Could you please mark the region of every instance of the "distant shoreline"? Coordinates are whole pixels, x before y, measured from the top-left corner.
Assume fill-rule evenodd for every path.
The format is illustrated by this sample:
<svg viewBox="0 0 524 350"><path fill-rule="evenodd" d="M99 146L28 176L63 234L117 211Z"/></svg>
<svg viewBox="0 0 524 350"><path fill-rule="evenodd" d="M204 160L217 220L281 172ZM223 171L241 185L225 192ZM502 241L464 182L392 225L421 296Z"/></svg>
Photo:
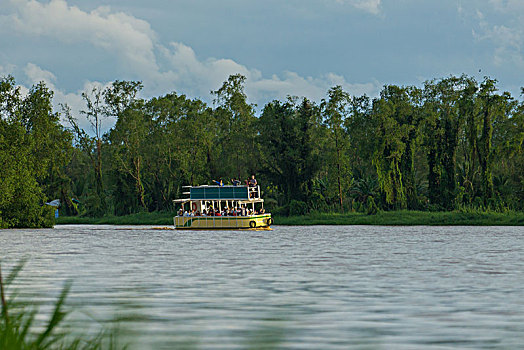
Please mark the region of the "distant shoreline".
<svg viewBox="0 0 524 350"><path fill-rule="evenodd" d="M505 213L485 212L432 212L410 211L398 211L380 212L374 215L368 215L361 213L347 213L343 214L329 213L315 213L310 215L285 217L274 216L275 225L298 225L372 225L389 226L393 225L410 226L524 226L524 212L509 212ZM140 213L123 216L108 216L100 218L74 217L61 217L55 220L55 224L76 224L141 225L164 225L173 226L173 213Z"/></svg>

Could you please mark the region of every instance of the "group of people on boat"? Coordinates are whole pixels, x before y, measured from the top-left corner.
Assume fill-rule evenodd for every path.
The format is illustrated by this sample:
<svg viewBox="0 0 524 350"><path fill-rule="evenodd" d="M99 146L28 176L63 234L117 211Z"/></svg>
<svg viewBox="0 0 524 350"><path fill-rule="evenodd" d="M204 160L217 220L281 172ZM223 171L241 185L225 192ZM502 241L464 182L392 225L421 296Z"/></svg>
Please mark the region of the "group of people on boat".
<svg viewBox="0 0 524 350"><path fill-rule="evenodd" d="M244 181L245 185L251 187L256 187L258 184L254 174L250 178ZM233 186L239 186L243 183L237 178L234 178L230 180L230 181ZM214 183L221 187L224 186L224 183L222 179L217 180L213 180Z"/></svg>
<svg viewBox="0 0 524 350"><path fill-rule="evenodd" d="M195 216L249 216L253 215L264 214L265 212L264 208L260 208L259 210L254 210L247 208L242 205L239 209L238 207L232 208L228 208L226 207L221 211L217 209L210 208L207 210L203 210L201 214L198 210L188 211L184 211L183 209L179 209L178 216L184 216L188 217Z"/></svg>

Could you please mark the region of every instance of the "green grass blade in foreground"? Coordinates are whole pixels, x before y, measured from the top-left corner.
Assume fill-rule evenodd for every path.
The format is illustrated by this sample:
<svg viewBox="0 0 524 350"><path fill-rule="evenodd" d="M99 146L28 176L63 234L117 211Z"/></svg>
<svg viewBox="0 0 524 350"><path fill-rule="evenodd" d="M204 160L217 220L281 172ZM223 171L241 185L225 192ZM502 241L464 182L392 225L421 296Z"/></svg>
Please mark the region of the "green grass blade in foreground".
<svg viewBox="0 0 524 350"><path fill-rule="evenodd" d="M45 330L39 336L35 342L35 348L49 348L51 344L55 343L63 337L63 334L53 334L53 332L57 327L64 319L67 313L63 311L63 307L67 296L71 288L71 282L66 282L66 283L55 305L54 311Z"/></svg>
<svg viewBox="0 0 524 350"><path fill-rule="evenodd" d="M99 335L92 337L73 336L64 331L67 327L64 321L69 312L65 311L65 302L71 288L71 282L66 283L55 303L53 312L49 319L45 328L40 334L36 330L35 320L38 314L36 308L29 302L23 301L14 303L16 295L6 296L6 287L11 284L22 269L24 263L19 263L12 269L7 278L3 281L0 267L0 289L2 293L2 315L0 319L0 349L18 350L77 349L121 349L126 347L119 346L114 332L108 331L102 331Z"/></svg>

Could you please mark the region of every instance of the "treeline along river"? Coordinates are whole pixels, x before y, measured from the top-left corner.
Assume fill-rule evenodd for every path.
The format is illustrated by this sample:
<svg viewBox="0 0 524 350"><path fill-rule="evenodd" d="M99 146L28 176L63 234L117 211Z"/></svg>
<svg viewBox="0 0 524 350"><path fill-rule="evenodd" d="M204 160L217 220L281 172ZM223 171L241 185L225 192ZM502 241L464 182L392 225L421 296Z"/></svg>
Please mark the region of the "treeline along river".
<svg viewBox="0 0 524 350"><path fill-rule="evenodd" d="M116 316L122 317L120 324L125 339L136 349L161 348L170 349L177 345L204 349L261 347L291 349L346 349L351 348L396 349L518 349L524 344L524 233L523 227L449 227L301 226L277 227L272 231L186 231L156 230L150 227L94 226L63 226L42 230L14 229L0 231L0 254L5 272L23 256L30 258L16 283L23 297L44 302L44 311L61 289L65 280L72 279L73 286L67 302L77 310L71 316L73 329L84 331Z"/></svg>
<svg viewBox="0 0 524 350"><path fill-rule="evenodd" d="M183 185L204 185L222 179L226 184L233 178L243 180L255 173L262 190L267 208L277 216L300 215L312 212L362 212L373 214L380 210L402 209L432 211L456 210L499 211L522 210L524 203L524 103L515 96L498 90L497 81L487 77L480 82L469 76L449 77L425 82L422 86L385 85L377 97L355 96L338 85L329 89L324 100L315 102L303 97L291 97L270 102L260 108L250 104L244 91L245 77L237 74L230 77L213 95L213 106L176 92L148 99L140 97L141 82L116 81L105 89L96 88L83 94L86 109L72 112L67 105L55 110L52 103L53 93L44 83L37 84L24 96L12 77L4 77L0 84L0 227L32 227L53 226L52 210L41 204L54 199L61 199L60 215L81 215L95 217L157 211L173 211L172 199L181 198ZM73 116L80 116L88 120L81 121Z"/></svg>

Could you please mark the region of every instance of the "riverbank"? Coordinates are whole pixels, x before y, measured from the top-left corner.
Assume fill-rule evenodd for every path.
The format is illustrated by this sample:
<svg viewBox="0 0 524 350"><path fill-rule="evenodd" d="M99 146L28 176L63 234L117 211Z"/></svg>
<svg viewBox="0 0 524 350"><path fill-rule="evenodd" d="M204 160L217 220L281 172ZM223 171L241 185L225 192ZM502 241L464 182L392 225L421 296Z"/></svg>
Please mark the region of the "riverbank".
<svg viewBox="0 0 524 350"><path fill-rule="evenodd" d="M326 214L314 214L307 216L286 217L276 218L275 223L281 225L398 225L413 226L417 225L438 226L524 226L524 213L518 212L497 213L495 212L474 213L468 212L433 212L411 211L398 211L380 212L374 215L368 215L360 213L354 213L336 214L332 213Z"/></svg>
<svg viewBox="0 0 524 350"><path fill-rule="evenodd" d="M275 225L401 225L412 226L417 225L440 226L524 226L524 212L516 212L499 213L493 212L432 212L410 211L392 211L388 212L380 212L375 215L368 215L360 213L347 213L343 214L329 213L316 213L305 216L279 217L274 217ZM140 213L123 216L108 216L100 218L74 217L61 217L56 220L56 224L98 224L121 225L173 225L173 213L164 213L155 212L151 213Z"/></svg>

